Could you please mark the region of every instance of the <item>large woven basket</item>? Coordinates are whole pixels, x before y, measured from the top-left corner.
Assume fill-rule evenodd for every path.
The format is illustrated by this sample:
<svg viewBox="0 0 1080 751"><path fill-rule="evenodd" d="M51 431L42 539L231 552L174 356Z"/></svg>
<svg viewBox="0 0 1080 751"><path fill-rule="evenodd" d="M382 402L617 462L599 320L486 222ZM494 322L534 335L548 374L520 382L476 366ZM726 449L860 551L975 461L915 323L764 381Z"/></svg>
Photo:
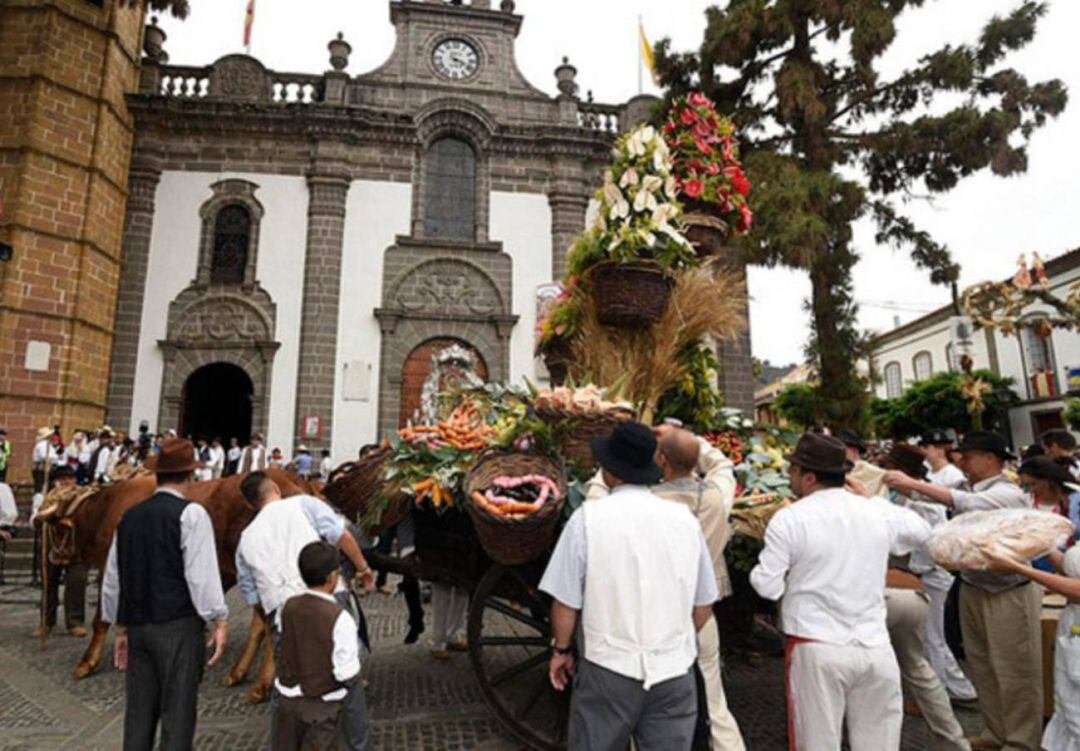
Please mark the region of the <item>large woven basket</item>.
<svg viewBox="0 0 1080 751"><path fill-rule="evenodd" d="M547 552L553 543L567 489L565 471L562 463L539 453L511 451L496 449L481 455L465 477L464 486L467 508L482 546L489 557L497 563L513 566L530 562ZM500 476L522 476L532 474L543 475L555 481L560 491L559 501L546 503L540 510L523 519L507 519L494 516L478 506L472 499L472 493L490 488L494 479Z"/></svg>
<svg viewBox="0 0 1080 751"><path fill-rule="evenodd" d="M578 413L565 410L544 407L535 409L539 418L554 427L557 445L560 453L564 458L577 472L593 473L598 466L593 456L590 443L592 438L600 436L608 436L619 423L632 419L632 414L626 411L616 410L600 413Z"/></svg>
<svg viewBox="0 0 1080 751"><path fill-rule="evenodd" d="M393 453L392 447L379 445L370 445L363 448L357 461L345 463L332 472L323 491L326 498L348 518L355 520L365 517L376 499L381 486L382 471L385 463ZM410 500L402 494L401 499L393 499L380 516L377 524L364 530L374 536L383 534L400 522L408 512Z"/></svg>
<svg viewBox="0 0 1080 751"><path fill-rule="evenodd" d="M601 324L624 328L641 328L649 326L660 319L667 307L672 291L673 281L657 264L649 262L619 263L606 262L596 265L590 274L593 285L597 316Z"/></svg>

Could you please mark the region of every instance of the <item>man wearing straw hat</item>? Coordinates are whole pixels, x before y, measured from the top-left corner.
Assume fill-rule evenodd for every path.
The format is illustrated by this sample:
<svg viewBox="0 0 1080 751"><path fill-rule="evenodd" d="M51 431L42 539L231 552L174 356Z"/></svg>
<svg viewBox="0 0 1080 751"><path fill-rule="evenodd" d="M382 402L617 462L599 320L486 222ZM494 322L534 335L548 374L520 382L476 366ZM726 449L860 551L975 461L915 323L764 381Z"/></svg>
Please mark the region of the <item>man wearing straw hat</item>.
<svg viewBox="0 0 1080 751"><path fill-rule="evenodd" d="M552 685L562 692L573 678L569 726L569 749L625 749L632 738L640 751L691 748L697 717L697 697L692 668L697 656L697 633L709 619L718 594L712 562L699 524L687 507L659 498L646 488L659 482L663 474L654 459L658 442L645 424L620 423L609 437L593 438L592 451L603 469L605 484L613 490L609 496L588 502L574 514L563 531L539 587L554 597L551 616L553 638L549 674ZM575 659L572 640L580 619L584 636L580 660Z"/></svg>
<svg viewBox="0 0 1080 751"><path fill-rule="evenodd" d="M53 428L49 427L44 427L38 430L32 454L32 476L35 494L44 494L47 489L49 475L56 459L56 453L52 443Z"/></svg>
<svg viewBox="0 0 1080 751"><path fill-rule="evenodd" d="M205 664L213 665L220 659L226 646L228 613L220 579L213 530L209 514L202 506L183 497L195 470L201 467L188 440L175 438L165 441L160 452L148 460L145 466L156 474L158 491L149 499L129 508L120 519L109 552L102 587L102 620L116 625L115 666L127 672L124 730L124 751L149 751L153 746L157 725L161 725L160 749L172 750L191 749L195 729L198 687ZM205 627L212 622L215 628L209 644L204 641ZM206 662L208 644L214 645L213 656Z"/></svg>
<svg viewBox="0 0 1080 751"><path fill-rule="evenodd" d="M775 513L766 530L765 546L749 578L757 593L768 600L781 600L781 624L788 641L786 663L790 746L795 749L839 749L845 719L851 751L895 751L899 749L903 716L900 673L886 627L885 582L889 555L906 555L926 541L930 527L911 512L894 507L881 497L862 497L845 489L846 475L851 468L843 442L835 437L809 433L802 435L788 461L792 491L799 501Z"/></svg>

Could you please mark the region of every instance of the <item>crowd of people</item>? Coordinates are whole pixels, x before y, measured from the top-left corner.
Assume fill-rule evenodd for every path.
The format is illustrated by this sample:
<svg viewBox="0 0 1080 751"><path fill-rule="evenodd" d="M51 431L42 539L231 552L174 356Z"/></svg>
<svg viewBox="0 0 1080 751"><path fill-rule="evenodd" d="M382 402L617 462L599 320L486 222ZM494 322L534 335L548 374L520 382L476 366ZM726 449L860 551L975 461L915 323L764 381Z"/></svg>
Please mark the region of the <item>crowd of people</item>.
<svg viewBox="0 0 1080 751"><path fill-rule="evenodd" d="M1080 611L1070 604L1061 615L1054 671L1055 715L1044 727L1041 615L1044 588L1080 601L1080 556L1071 543L1028 565L987 549L988 566L956 575L936 564L926 548L932 530L954 516L986 509L1037 508L1077 521L1080 508L1075 439L1066 431L1051 431L1016 458L1000 435L976 430L958 438L941 429L874 449L850 431L804 434L786 459L794 501L773 515L749 583L762 599L779 602L779 627L788 643L785 663L790 743L794 749L840 749L844 740L853 751L899 749L906 699L928 724L936 748L1080 751L1080 655L1073 655ZM240 490L256 514L241 536L235 562L240 593L268 618L279 668L272 698L272 748L365 748L370 737L360 667L369 640L356 592L370 592L376 583L358 539L327 503L308 495L286 497L265 470L274 466L274 455L256 434L245 448L167 436L153 440L141 465L157 476L158 491L123 515L112 542L102 586L102 619L117 626L116 666L126 672L125 748L148 748L159 724L164 747L188 748L194 733L197 687L205 665L217 662L228 638L227 615L209 515L183 497L191 481L233 471L245 474ZM539 587L552 597L549 681L559 691L573 684L568 732L570 749L691 748L696 738L718 751L737 751L746 747L724 692L715 605L733 592L725 558L736 488L733 464L718 448L679 426L624 423L591 445L601 469L588 484L586 501L564 526ZM96 473L103 451L115 452L118 437L106 427L55 451L66 458L50 472L60 486L79 482L78 463ZM455 591L434 600L439 658L463 643ZM64 603L68 631L83 634L84 572L67 570ZM952 709L955 704L977 704L985 732L968 739ZM57 623L58 589L49 588L41 630ZM292 469L323 473L302 446ZM342 555L356 571L356 588L346 587L338 570ZM947 621L957 613L963 643L951 642ZM55 448L55 430L40 439ZM206 627L214 652L207 663Z"/></svg>

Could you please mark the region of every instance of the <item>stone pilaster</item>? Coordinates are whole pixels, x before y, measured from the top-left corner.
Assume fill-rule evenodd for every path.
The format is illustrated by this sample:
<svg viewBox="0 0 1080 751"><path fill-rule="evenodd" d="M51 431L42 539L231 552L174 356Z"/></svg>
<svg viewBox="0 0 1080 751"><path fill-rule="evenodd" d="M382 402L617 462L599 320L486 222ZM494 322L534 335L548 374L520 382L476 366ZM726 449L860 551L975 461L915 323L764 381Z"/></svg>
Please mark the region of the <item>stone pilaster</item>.
<svg viewBox="0 0 1080 751"><path fill-rule="evenodd" d="M584 227L589 197L584 192L564 191L555 191L549 194L549 203L551 211L552 231L552 278L556 281L562 280L566 273L566 254L571 244Z"/></svg>
<svg viewBox="0 0 1080 751"><path fill-rule="evenodd" d="M348 176L314 170L308 177L309 201L296 405L296 444L305 443L317 455L318 449L329 448L332 433L337 344L337 331L339 316L343 233L347 198L350 182ZM317 415L322 420L322 439L303 438L303 418L309 415Z"/></svg>
<svg viewBox="0 0 1080 751"><path fill-rule="evenodd" d="M158 168L136 166L132 168L128 181L128 199L123 231L121 265L115 322L115 333L107 396L107 418L110 425L119 430L130 431L133 419L153 421L156 415L132 415L134 383L155 205L155 195L160 176Z"/></svg>
<svg viewBox="0 0 1080 751"><path fill-rule="evenodd" d="M751 349L748 296L746 290L746 266L729 254L723 254L724 268L738 276L741 281L743 292L739 296L741 312L746 322L745 328L735 339L716 343L716 353L721 365L721 371L719 375L719 385L724 397L725 406L741 410L745 416L753 418L755 382Z"/></svg>

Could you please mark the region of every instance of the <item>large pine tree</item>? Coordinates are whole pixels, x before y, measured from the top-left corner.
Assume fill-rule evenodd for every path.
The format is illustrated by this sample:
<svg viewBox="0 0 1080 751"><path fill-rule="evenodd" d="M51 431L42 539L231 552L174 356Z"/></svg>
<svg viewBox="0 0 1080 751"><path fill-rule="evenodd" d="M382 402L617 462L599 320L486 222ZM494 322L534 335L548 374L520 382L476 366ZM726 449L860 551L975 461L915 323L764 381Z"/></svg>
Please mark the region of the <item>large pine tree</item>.
<svg viewBox="0 0 1080 751"><path fill-rule="evenodd" d="M696 89L705 92L739 127L745 166L754 184L755 229L738 245L750 263L781 264L807 270L813 293L807 304L813 330L808 352L817 365L821 386L821 420L836 425L857 425L864 411L865 388L854 368L861 349L850 275L858 258L852 246L852 222L869 214L877 225L877 242L908 248L915 263L928 270L933 283L952 285L960 271L945 248L901 213L903 200L922 192L937 193L950 190L963 178L986 168L1001 176L1025 171L1027 164L1026 146L1034 131L1066 107L1066 90L1059 80L1031 83L1019 72L1002 65L1005 56L1031 42L1046 4L1028 0L1006 17L992 17L975 43L943 46L894 78L883 80L876 67L896 37L898 17L924 0L729 0L725 7L708 8L704 40L698 53L674 53L665 39L657 47L657 67L670 98Z"/></svg>

